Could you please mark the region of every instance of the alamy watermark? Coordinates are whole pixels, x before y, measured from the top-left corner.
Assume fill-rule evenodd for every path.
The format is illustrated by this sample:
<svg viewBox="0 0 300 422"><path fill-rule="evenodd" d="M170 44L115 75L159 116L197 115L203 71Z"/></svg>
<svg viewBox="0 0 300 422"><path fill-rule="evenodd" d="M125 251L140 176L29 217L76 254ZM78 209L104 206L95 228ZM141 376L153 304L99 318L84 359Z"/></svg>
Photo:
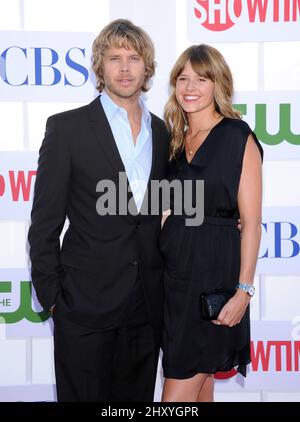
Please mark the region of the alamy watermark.
<svg viewBox="0 0 300 422"><path fill-rule="evenodd" d="M204 180L187 180L181 181L177 179L170 181L165 179L161 180L151 180L149 184L142 180L137 180L130 186L125 172L119 172L119 179L117 184L112 180L104 179L98 182L95 191L101 194L96 203L96 208L97 212L100 216L109 215L137 215L139 211L141 215L160 215L162 210L168 210L172 203L172 215L184 216L186 226L198 226L202 224L204 219ZM128 200L128 193L134 192L136 187L140 188L139 190L145 193L140 211L137 208L133 194Z"/></svg>

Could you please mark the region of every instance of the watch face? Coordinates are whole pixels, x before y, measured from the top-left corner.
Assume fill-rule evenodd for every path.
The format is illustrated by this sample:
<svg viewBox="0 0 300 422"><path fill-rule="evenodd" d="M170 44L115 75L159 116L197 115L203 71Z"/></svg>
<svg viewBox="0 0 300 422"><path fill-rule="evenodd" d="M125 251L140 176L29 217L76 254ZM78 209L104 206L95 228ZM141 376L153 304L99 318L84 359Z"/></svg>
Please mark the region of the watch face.
<svg viewBox="0 0 300 422"><path fill-rule="evenodd" d="M255 289L252 285L250 288L249 286L248 292L250 296L253 296L255 292Z"/></svg>

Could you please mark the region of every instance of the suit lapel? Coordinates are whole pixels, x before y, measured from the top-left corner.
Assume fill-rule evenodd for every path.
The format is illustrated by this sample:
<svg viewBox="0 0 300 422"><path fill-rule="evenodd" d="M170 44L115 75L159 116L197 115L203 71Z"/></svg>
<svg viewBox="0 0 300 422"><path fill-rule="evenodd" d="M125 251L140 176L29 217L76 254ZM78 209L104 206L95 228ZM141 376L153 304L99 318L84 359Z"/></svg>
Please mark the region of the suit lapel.
<svg viewBox="0 0 300 422"><path fill-rule="evenodd" d="M158 127L154 122L154 117L151 112L151 117L152 117L151 121L152 135L152 163L151 170L148 183L148 190L150 187L150 183L153 178L155 181L157 156L158 151L157 151L159 143L159 139L160 135L159 132Z"/></svg>
<svg viewBox="0 0 300 422"><path fill-rule="evenodd" d="M126 175L127 184L128 196L128 200L134 201L132 192L128 188L130 185L127 177L125 168L123 163L118 149L110 126L101 103L98 95L98 97L90 103L89 108L89 119L93 129L94 133L105 156L112 167L115 171L116 175L115 180L118 184L119 178L119 173L122 172ZM124 217L133 218L133 215L129 214ZM137 215L137 208L136 213Z"/></svg>
<svg viewBox="0 0 300 422"><path fill-rule="evenodd" d="M120 155L115 141L113 135L111 128L107 119L101 103L98 96L89 106L89 119L93 129L95 135L107 159L119 176L119 172L126 172Z"/></svg>
<svg viewBox="0 0 300 422"><path fill-rule="evenodd" d="M119 172L125 172L125 168L120 155L108 121L98 96L98 97L89 104L89 120L92 126L95 135L104 154L111 165L114 169L118 180ZM150 192L151 188L151 180L157 179L156 172L157 157L160 135L158 127L154 122L153 114L152 116L151 124L152 132L152 162L150 174L147 186L146 196ZM129 194L129 199L133 198L131 190ZM129 185L128 178L126 183Z"/></svg>
<svg viewBox="0 0 300 422"><path fill-rule="evenodd" d="M151 195L151 181L154 180L158 180L157 171L156 172L157 163L158 149L159 145L160 133L158 127L155 123L154 121L154 117L151 112L152 121L151 119L152 139L152 160L151 169L148 182L147 185L147 189L144 196L142 205L141 210L142 214L150 212L151 208L151 202L153 199Z"/></svg>

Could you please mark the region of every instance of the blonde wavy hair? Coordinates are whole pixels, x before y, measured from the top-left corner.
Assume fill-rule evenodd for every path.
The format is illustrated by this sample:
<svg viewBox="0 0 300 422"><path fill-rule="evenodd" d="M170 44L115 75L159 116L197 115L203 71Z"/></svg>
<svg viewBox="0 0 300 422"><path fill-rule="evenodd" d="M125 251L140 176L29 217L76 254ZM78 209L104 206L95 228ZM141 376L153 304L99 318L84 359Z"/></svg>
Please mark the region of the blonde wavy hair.
<svg viewBox="0 0 300 422"><path fill-rule="evenodd" d="M145 92L150 88L148 84L155 71L155 63L154 59L155 53L153 42L147 33L141 28L133 24L130 20L119 19L113 21L103 28L103 29L94 41L92 48L92 67L96 77L97 81L96 89L101 93L105 87L103 75L103 56L106 50L111 47L117 48L134 49L143 58L145 65L145 79L141 90Z"/></svg>
<svg viewBox="0 0 300 422"><path fill-rule="evenodd" d="M240 113L232 107L233 85L233 78L229 67L221 53L216 49L210 46L203 44L191 46L182 53L176 62L170 74L170 85L171 93L168 101L165 107L165 111L164 115L167 126L172 136L170 148L170 160L176 157L184 148L184 140L186 132L188 128L188 120L187 115L178 102L176 98L176 83L186 64L190 62L193 69L197 74L214 82L215 86L214 98L215 102L215 110L223 116L233 118L241 118Z"/></svg>

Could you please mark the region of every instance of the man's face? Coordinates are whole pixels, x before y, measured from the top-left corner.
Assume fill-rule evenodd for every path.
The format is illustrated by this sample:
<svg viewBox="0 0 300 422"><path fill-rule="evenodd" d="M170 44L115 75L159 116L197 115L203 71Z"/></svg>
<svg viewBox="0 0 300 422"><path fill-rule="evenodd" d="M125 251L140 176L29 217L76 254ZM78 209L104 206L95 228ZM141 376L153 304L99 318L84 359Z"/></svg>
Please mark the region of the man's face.
<svg viewBox="0 0 300 422"><path fill-rule="evenodd" d="M129 99L139 95L145 79L145 64L143 58L133 49L118 48L112 47L105 51L103 59L103 75L105 88L109 94L117 99Z"/></svg>

